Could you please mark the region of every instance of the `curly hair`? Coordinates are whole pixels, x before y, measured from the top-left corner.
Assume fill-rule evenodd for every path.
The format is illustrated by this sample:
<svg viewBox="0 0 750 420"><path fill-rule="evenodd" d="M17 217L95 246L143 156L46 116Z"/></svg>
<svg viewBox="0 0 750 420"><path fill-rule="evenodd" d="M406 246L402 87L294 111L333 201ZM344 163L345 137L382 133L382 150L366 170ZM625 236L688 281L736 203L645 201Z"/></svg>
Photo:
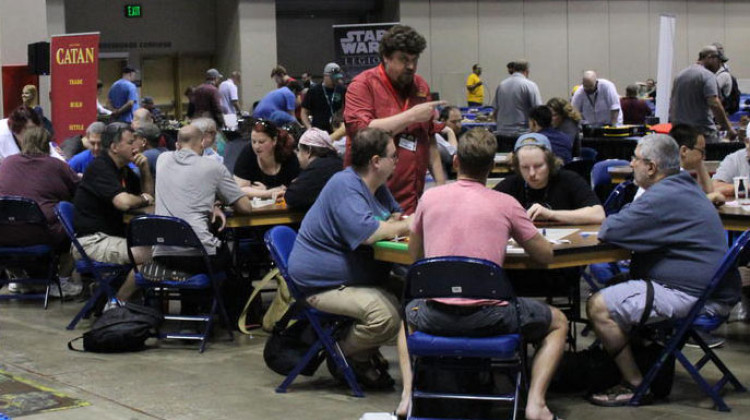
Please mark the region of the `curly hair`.
<svg viewBox="0 0 750 420"><path fill-rule="evenodd" d="M576 123L580 122L582 118L580 113L574 109L570 102L565 99L557 97L554 97L549 100L546 105L553 111L565 119L569 119Z"/></svg>
<svg viewBox="0 0 750 420"><path fill-rule="evenodd" d="M20 133L24 128L29 120L36 126L41 126L41 120L38 114L34 110L27 106L22 105L12 111L8 119L8 123L9 127L13 133Z"/></svg>
<svg viewBox="0 0 750 420"><path fill-rule="evenodd" d="M396 51L402 51L409 54L418 55L422 53L426 47L426 41L424 37L411 27L406 25L394 25L383 37L380 42L379 51L381 59L384 57L389 57Z"/></svg>

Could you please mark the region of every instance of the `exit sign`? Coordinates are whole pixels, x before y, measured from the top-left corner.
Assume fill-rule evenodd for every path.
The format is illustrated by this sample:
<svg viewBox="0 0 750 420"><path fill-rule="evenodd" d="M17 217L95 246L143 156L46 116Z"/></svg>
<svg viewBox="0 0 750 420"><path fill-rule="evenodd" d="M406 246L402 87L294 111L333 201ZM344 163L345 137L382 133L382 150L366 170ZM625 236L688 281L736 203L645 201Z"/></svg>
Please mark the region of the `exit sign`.
<svg viewBox="0 0 750 420"><path fill-rule="evenodd" d="M129 5L125 5L124 8L124 14L126 18L138 18L142 17L142 8L140 4L131 4Z"/></svg>

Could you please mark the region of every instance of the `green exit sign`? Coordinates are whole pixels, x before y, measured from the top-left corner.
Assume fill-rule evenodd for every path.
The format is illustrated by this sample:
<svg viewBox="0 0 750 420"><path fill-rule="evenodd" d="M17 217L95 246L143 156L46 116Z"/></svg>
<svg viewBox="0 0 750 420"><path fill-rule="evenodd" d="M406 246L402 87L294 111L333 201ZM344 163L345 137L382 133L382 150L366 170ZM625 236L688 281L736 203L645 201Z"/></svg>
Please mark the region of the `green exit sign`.
<svg viewBox="0 0 750 420"><path fill-rule="evenodd" d="M131 4L129 5L125 5L124 8L124 13L126 18L138 18L142 17L142 6L138 4Z"/></svg>

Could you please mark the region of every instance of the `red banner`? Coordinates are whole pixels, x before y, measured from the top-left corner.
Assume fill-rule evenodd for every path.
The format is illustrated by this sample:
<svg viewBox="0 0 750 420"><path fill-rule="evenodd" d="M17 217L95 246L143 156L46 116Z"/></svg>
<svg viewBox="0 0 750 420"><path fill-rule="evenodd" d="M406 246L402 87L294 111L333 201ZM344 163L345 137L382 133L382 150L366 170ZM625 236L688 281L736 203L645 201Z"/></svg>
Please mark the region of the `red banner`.
<svg viewBox="0 0 750 420"><path fill-rule="evenodd" d="M84 133L88 125L96 120L97 114L97 92L99 37L98 33L63 35L51 37L50 56L52 118L56 141L61 142L65 139L74 135Z"/></svg>

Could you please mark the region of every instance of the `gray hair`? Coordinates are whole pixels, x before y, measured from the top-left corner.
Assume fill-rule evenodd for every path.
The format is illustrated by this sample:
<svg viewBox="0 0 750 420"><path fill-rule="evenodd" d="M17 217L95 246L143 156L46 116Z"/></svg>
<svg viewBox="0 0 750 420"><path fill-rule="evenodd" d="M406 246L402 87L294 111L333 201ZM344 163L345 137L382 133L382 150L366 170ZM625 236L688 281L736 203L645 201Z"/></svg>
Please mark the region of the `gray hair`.
<svg viewBox="0 0 750 420"><path fill-rule="evenodd" d="M217 126L215 121L211 118L202 117L200 118L196 118L191 121L190 125L191 125L199 129L202 135L205 135L209 131L217 131Z"/></svg>
<svg viewBox="0 0 750 420"><path fill-rule="evenodd" d="M677 143L671 136L664 134L651 134L641 138L638 142L642 159L648 160L654 162L660 173L670 175L678 172L680 167L679 147Z"/></svg>
<svg viewBox="0 0 750 420"><path fill-rule="evenodd" d="M95 122L91 123L86 130L86 134L102 134L107 126L102 122L98 121Z"/></svg>

